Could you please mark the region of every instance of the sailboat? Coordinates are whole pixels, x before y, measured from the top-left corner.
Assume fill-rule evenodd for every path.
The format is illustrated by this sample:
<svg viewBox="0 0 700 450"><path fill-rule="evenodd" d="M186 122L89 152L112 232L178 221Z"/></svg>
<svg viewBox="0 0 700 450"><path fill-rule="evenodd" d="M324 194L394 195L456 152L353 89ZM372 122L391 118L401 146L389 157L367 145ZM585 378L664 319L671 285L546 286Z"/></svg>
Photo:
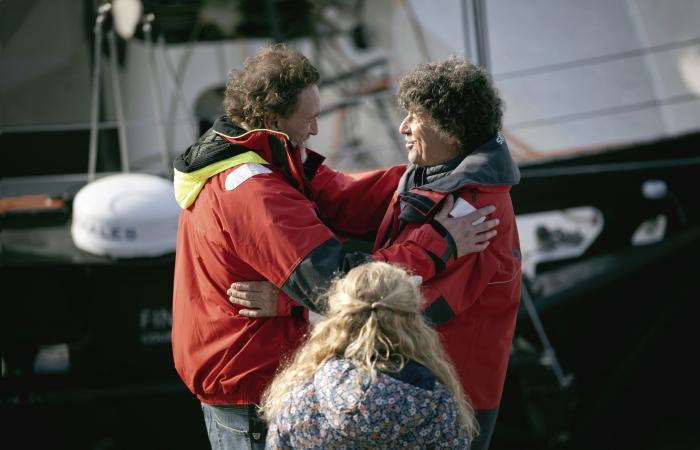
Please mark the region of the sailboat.
<svg viewBox="0 0 700 450"><path fill-rule="evenodd" d="M394 103L396 77L416 64L457 52L489 68L507 104L504 132L524 177L512 194L522 241L524 290L504 395L492 449L689 448L697 443L696 415L681 412L697 398L697 338L693 321L699 311L693 283L700 240L700 132L698 2L683 0L663 8L653 2L534 2L465 0L378 2L348 1L98 1L70 2L6 0L0 4L3 68L0 116L0 143L6 162L0 166L0 268L3 278L3 312L0 316L3 435L17 435L31 426L52 430L46 448L189 448L207 445L197 406L172 369L170 350L173 240L148 249L82 243L71 230L80 218L80 191L111 177L129 174L169 178L168 158L186 148L217 116L227 72L262 45L282 40L309 55L323 72L321 132L311 143L336 169L357 170L405 162L396 129L401 116ZM126 235L134 231L93 226L98 236ZM35 30L53 29L57 38L46 43ZM154 424L168 424L168 433L153 433ZM103 34L115 31L114 41L97 42ZM167 213L159 230L173 225ZM107 70L94 74L101 57ZM155 417L149 403L166 411Z"/></svg>

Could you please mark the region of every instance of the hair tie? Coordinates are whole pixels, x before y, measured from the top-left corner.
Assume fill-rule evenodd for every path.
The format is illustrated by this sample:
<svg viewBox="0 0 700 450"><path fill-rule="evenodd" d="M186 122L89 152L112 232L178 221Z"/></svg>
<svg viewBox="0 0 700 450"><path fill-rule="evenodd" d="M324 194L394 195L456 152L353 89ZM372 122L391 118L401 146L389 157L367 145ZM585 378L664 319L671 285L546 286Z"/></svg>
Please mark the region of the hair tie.
<svg viewBox="0 0 700 450"><path fill-rule="evenodd" d="M370 309L373 311L377 311L378 306L382 305L378 302L374 302L370 305Z"/></svg>

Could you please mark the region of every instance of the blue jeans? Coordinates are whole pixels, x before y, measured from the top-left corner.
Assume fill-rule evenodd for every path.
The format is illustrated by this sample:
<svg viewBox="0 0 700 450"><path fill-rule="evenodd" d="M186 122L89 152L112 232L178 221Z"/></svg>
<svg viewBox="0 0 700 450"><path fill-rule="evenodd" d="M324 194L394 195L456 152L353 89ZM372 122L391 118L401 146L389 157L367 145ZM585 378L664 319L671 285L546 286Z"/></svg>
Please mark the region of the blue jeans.
<svg viewBox="0 0 700 450"><path fill-rule="evenodd" d="M210 405L202 403L202 408L206 426L212 450L264 450L265 445L266 429L263 424L255 415L254 405Z"/></svg>

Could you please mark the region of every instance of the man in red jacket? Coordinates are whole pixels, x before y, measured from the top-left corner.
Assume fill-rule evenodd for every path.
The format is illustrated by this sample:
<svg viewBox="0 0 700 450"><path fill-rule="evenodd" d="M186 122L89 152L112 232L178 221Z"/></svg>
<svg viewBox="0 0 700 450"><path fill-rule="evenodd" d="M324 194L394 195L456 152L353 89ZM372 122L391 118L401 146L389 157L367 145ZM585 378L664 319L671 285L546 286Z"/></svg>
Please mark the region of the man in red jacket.
<svg viewBox="0 0 700 450"><path fill-rule="evenodd" d="M224 105L226 114L175 162L175 184L177 201L183 209L179 221L174 280L172 344L175 367L182 380L200 401L213 448L263 448L265 430L254 414L255 404L276 370L283 355L295 349L308 326L306 309L321 312L326 308L319 296L333 277L369 260L393 262L410 268L425 281L457 263L459 256L485 248L493 221L477 225L470 223L493 211L485 208L468 218L449 218L449 207L436 214L433 221L415 227L401 242L379 248L370 255L346 251L337 235L366 236L377 229L405 166L347 176L322 165L323 157L303 147L304 140L317 133L316 119L319 112L318 70L302 55L279 45L263 49L240 70L232 72L227 84ZM275 317L251 319L226 298L225 290L231 281L268 280L281 290L275 297Z"/></svg>
<svg viewBox="0 0 700 450"><path fill-rule="evenodd" d="M423 313L442 334L446 348L454 363L473 406L480 426L480 436L472 443L472 450L488 449L500 403L520 299L521 281L521 257L518 233L509 191L520 180L519 172L499 131L502 123L502 102L487 73L481 68L462 59L453 57L440 62L420 65L401 80L398 97L407 114L399 129L404 136L410 164L402 178L377 234L374 251L405 242L413 231L434 219L436 212L445 199L455 198L452 216L459 216L486 205L496 205L495 218L499 219L498 233L485 251L461 256L454 265L439 269L439 273L422 285L426 301Z"/></svg>
<svg viewBox="0 0 700 450"><path fill-rule="evenodd" d="M499 220L498 234L484 251L464 255L448 266L437 265L437 272L428 278L422 277L422 288L426 301L423 313L437 328L456 367L464 387L476 412L481 432L471 447L478 450L488 448L494 428L502 393L520 298L521 282L521 260L518 234L509 191L520 180L519 172L499 131L502 123L502 102L487 73L477 66L458 58L451 58L440 62L421 65L400 80L399 101L407 113L398 130L403 134L410 164L401 179L376 235L375 252L411 241L412 233L429 223L439 228L435 221L443 204L453 204L451 216L461 216L485 205L496 205L495 218ZM232 301L250 308L259 308L258 313L270 302L262 293L243 295L235 283L230 291ZM420 276L421 262L413 261L410 271Z"/></svg>

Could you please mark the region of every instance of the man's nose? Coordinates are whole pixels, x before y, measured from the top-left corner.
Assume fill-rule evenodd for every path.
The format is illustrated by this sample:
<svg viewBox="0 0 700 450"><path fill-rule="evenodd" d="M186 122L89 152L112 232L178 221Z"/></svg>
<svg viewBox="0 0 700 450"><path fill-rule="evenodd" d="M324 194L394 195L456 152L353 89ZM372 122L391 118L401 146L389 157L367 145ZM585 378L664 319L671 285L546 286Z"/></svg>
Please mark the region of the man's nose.
<svg viewBox="0 0 700 450"><path fill-rule="evenodd" d="M314 119L311 124L310 130L310 134L313 135L317 135L318 133L318 126L317 121L318 120Z"/></svg>
<svg viewBox="0 0 700 450"><path fill-rule="evenodd" d="M402 134L407 134L409 133L408 120L408 116L404 118L400 124L399 128L399 132Z"/></svg>

